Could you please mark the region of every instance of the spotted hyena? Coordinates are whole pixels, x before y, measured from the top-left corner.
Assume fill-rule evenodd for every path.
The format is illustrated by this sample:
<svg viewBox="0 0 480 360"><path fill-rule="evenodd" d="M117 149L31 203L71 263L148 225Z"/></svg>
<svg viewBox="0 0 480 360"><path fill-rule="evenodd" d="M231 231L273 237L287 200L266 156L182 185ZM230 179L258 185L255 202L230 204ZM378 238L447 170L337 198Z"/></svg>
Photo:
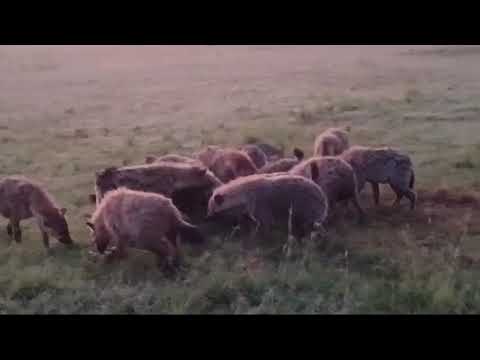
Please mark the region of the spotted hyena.
<svg viewBox="0 0 480 360"><path fill-rule="evenodd" d="M357 175L359 191L362 190L366 182L371 183L375 204L379 205L379 184L388 184L396 194L396 199L392 205L397 207L404 196L410 200L410 207L412 210L415 208L417 196L414 190L415 179L415 175L412 162L409 156L405 155L394 149L387 147L376 148L361 146L353 146L342 154L341 158L348 162L354 169Z"/></svg>
<svg viewBox="0 0 480 360"><path fill-rule="evenodd" d="M329 201L330 214L332 213L336 203L348 201L352 203L358 212L359 220L362 222L365 218L365 214L360 202L359 198L357 177L352 167L345 161L337 157L314 157L302 162L290 170L289 174L304 176L311 179L317 179L315 182L323 189Z"/></svg>
<svg viewBox="0 0 480 360"><path fill-rule="evenodd" d="M69 245L73 244L65 217L66 209L57 206L51 195L39 184L25 177L19 176L11 176L0 180L0 213L9 220L7 227L7 232L9 236L14 238L16 242L21 242L22 236L20 225L20 221L34 217L36 220L42 234L44 246L49 249L49 236L56 238L59 242Z"/></svg>
<svg viewBox="0 0 480 360"><path fill-rule="evenodd" d="M160 264L165 258L169 266L173 265L178 259L179 249L178 235L184 241L195 243L203 243L205 239L195 226L186 221L170 199L162 195L140 191L135 191L124 188L120 188L107 193L87 224L92 233L92 241L99 253L103 254L111 244L113 251L109 254L108 259L123 258L127 256L127 248L135 248L150 251L157 255Z"/></svg>
<svg viewBox="0 0 480 360"><path fill-rule="evenodd" d="M274 223L287 224L291 219L292 235L298 239L302 238L313 231L315 227L323 223L328 213L328 201L322 189L313 181L304 177L285 174L259 174L241 178L239 178L221 186L215 190L209 201L208 212L209 216L213 217L219 214L226 214L237 217L244 216L256 225L251 237L255 235L258 229L268 231Z"/></svg>

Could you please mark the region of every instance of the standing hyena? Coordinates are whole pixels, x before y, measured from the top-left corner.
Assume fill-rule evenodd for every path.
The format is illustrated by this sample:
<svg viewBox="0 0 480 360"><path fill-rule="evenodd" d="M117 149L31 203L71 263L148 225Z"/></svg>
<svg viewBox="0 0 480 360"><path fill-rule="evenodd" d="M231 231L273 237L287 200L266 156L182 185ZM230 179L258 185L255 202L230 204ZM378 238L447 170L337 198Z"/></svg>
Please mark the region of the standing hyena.
<svg viewBox="0 0 480 360"><path fill-rule="evenodd" d="M389 184L397 196L392 206L398 206L403 196L407 197L410 201L410 207L413 211L415 207L417 196L414 191L415 177L413 165L409 156L402 154L395 150L387 147L377 148L373 148L362 146L353 146L340 156L349 163L354 169L357 175L359 191L362 190L366 182L371 183L375 204L379 205L379 184Z"/></svg>
<svg viewBox="0 0 480 360"><path fill-rule="evenodd" d="M347 131L351 130L347 126L346 131L341 128L329 128L324 131L320 134L317 137L314 144L314 156L335 156L339 155L347 149L349 148L349 143Z"/></svg>
<svg viewBox="0 0 480 360"><path fill-rule="evenodd" d="M51 196L38 184L24 177L18 176L11 176L0 181L0 213L10 221L6 228L9 236L14 238L16 242L21 242L22 236L20 226L20 221L34 217L36 220L42 234L44 246L49 249L49 236L56 238L60 242L64 244L73 244L65 218L66 208L58 208Z"/></svg>
<svg viewBox="0 0 480 360"><path fill-rule="evenodd" d="M328 201L322 189L312 180L299 176L283 174L258 174L234 180L216 189L209 201L208 211L209 217L226 214L237 217L245 216L256 225L250 238L254 237L260 228L264 233L275 223L287 224L291 219L292 229L292 235L299 240L314 230L316 226L321 226L327 217L328 211Z"/></svg>
<svg viewBox="0 0 480 360"><path fill-rule="evenodd" d="M96 246L99 253L103 254L111 243L115 249L109 254L108 259L127 257L127 248L135 248L150 251L157 255L159 263L166 258L168 267L174 264L178 258L179 251L178 234L183 242L204 243L204 238L197 228L184 220L180 212L169 198L159 194L149 193L121 188L108 193L97 208L90 221L86 223L92 232L93 242Z"/></svg>
<svg viewBox="0 0 480 360"><path fill-rule="evenodd" d="M304 176L311 179L316 179L316 183L323 189L329 201L329 213L332 213L334 207L337 202L341 202L348 201L352 203L357 210L359 221L362 222L365 218L365 214L359 200L358 187L358 181L354 169L345 161L337 157L314 157L300 163L290 170L289 174Z"/></svg>

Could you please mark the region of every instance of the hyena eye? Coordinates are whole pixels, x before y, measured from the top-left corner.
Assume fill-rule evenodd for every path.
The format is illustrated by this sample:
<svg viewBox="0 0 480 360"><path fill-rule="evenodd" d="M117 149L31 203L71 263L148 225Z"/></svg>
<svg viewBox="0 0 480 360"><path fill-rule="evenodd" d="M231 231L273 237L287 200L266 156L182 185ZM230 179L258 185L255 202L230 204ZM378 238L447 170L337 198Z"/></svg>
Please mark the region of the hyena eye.
<svg viewBox="0 0 480 360"><path fill-rule="evenodd" d="M215 194L214 200L216 204L220 206L221 205L222 205L225 199L224 199L223 195L217 194L216 196Z"/></svg>

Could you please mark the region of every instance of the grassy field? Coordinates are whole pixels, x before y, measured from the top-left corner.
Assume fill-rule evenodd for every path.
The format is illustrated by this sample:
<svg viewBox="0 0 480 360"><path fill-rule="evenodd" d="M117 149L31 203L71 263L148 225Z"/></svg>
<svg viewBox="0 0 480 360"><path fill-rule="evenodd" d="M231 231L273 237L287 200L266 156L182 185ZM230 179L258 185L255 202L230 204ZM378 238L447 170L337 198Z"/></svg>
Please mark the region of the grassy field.
<svg viewBox="0 0 480 360"><path fill-rule="evenodd" d="M232 313L236 314L287 313L478 313L480 309L480 167L480 74L476 69L480 56L480 47L384 46L0 46L0 171L0 175L23 174L43 183L68 211L67 216L73 238L83 247L69 250L55 242L51 257L45 253L35 221L23 221L24 243L8 246L5 219L0 222L0 313L129 313ZM281 251L287 235L277 232L250 251L242 251L238 236L224 241L224 233L209 234L209 243L201 252L185 247L185 264L176 279L167 279L155 266L153 255L131 250L129 260L108 266L88 258L89 235L83 215L93 212L87 196L93 190L94 172L106 166L141 163L146 154L178 153L188 154L206 144L240 144L254 137L291 149L296 146L311 154L315 134L331 125L351 125L351 143L396 146L409 153L417 169L418 209L409 212L407 203L396 213L389 206L394 198L389 188L382 188L382 207L375 209L368 191L361 195L370 219L366 225L357 225L351 213L337 219L324 241L296 247L288 259Z"/></svg>

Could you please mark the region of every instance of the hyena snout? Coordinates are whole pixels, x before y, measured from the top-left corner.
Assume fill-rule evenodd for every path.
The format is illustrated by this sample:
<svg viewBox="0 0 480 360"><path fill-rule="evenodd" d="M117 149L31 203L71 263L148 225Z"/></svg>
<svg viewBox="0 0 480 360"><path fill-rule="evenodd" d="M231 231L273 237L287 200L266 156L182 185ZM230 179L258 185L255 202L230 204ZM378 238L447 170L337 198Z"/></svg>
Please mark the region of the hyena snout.
<svg viewBox="0 0 480 360"><path fill-rule="evenodd" d="M61 243L67 245L74 245L74 242L71 237L70 234L66 234L66 235L59 237L58 240Z"/></svg>
<svg viewBox="0 0 480 360"><path fill-rule="evenodd" d="M107 248L107 243L101 242L95 242L96 247L98 252L103 255L105 252Z"/></svg>

